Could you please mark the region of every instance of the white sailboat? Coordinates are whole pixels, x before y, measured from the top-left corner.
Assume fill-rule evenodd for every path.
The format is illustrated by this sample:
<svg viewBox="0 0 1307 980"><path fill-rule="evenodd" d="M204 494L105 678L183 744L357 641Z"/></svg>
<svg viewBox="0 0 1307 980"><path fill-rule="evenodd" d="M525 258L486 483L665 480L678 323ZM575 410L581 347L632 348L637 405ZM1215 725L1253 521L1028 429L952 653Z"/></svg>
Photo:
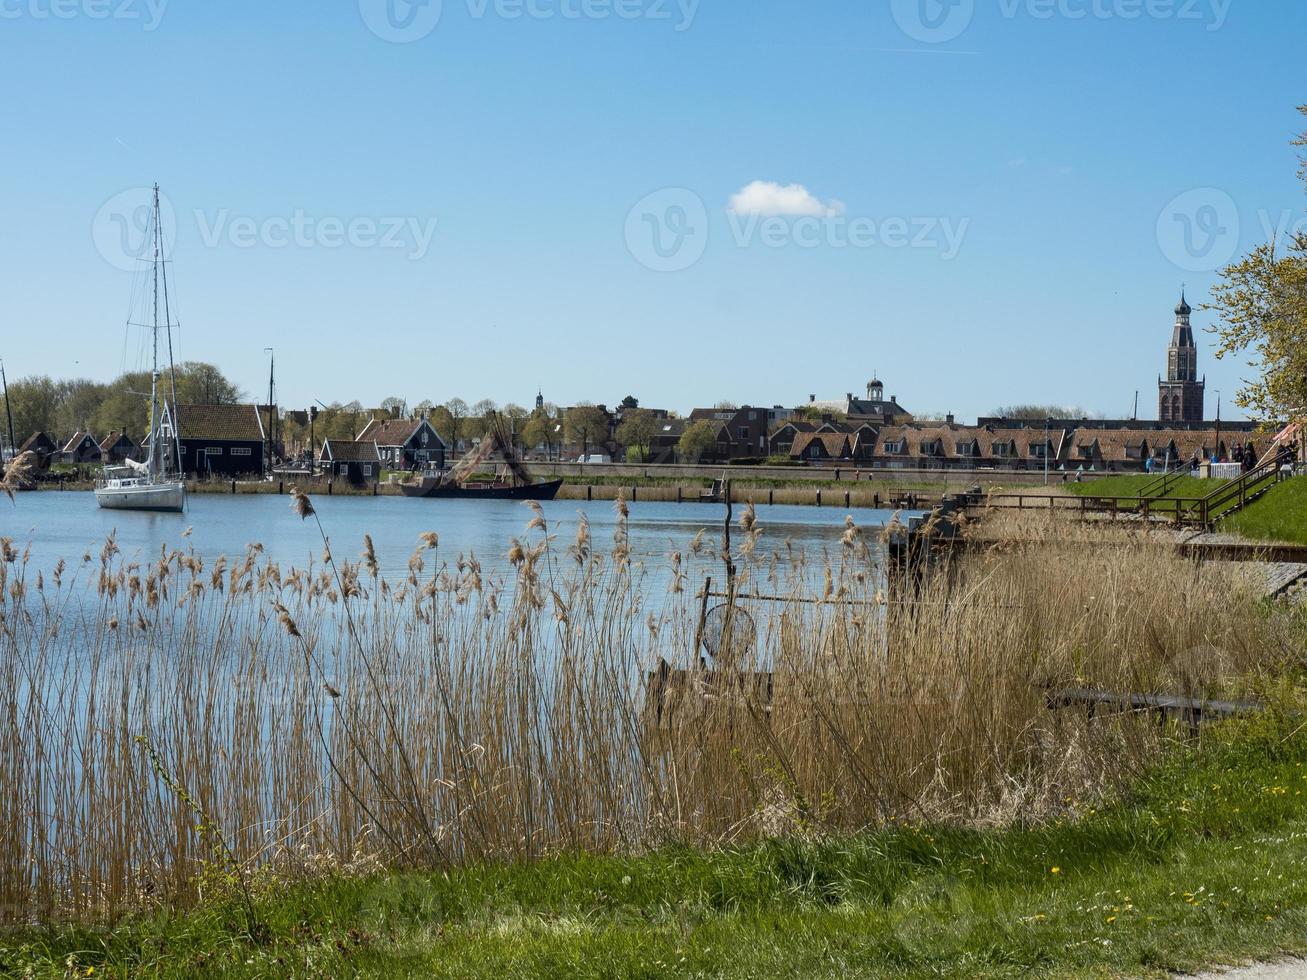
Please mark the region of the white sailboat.
<svg viewBox="0 0 1307 980"><path fill-rule="evenodd" d="M161 257L162 241L159 186L155 184L150 226L153 251L153 323L145 325L153 331L153 361L151 379L149 448L145 463L127 460L122 466L106 466L102 478L96 482L95 494L99 507L105 509L180 513L185 509L186 489L181 474L179 447L175 426L176 412L174 387L170 407L160 395L159 332L165 330L171 378L171 327L168 297L166 266ZM162 283L164 300L164 317L160 320L160 287Z"/></svg>

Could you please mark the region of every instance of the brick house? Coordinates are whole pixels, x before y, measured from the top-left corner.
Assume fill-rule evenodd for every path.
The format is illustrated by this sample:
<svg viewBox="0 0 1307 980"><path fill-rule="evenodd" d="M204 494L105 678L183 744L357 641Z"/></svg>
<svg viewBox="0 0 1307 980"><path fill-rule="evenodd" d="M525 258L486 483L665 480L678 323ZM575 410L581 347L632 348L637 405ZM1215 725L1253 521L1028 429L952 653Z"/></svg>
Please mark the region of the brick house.
<svg viewBox="0 0 1307 980"><path fill-rule="evenodd" d="M704 456L704 460L710 462L722 462L746 459L762 459L769 455L769 433L778 413L786 413L784 409L769 409L750 406L744 406L739 408L709 409L703 408L692 410L688 420L691 424L703 421L713 425L716 430L716 447Z"/></svg>

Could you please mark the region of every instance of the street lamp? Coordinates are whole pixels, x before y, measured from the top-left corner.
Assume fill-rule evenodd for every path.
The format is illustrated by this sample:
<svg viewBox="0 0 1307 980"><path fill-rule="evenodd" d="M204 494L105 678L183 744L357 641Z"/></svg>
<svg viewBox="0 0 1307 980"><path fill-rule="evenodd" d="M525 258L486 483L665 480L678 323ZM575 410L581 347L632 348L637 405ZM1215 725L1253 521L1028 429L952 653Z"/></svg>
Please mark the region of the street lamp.
<svg viewBox="0 0 1307 980"><path fill-rule="evenodd" d="M1214 461L1220 462L1221 428L1221 404L1222 392L1216 389L1217 398L1216 425L1213 451L1214 455Z"/></svg>
<svg viewBox="0 0 1307 980"><path fill-rule="evenodd" d="M1044 483L1046 487L1049 483L1049 434L1051 423L1051 419L1046 418L1045 428L1044 432L1045 436L1045 440L1042 451L1044 458Z"/></svg>

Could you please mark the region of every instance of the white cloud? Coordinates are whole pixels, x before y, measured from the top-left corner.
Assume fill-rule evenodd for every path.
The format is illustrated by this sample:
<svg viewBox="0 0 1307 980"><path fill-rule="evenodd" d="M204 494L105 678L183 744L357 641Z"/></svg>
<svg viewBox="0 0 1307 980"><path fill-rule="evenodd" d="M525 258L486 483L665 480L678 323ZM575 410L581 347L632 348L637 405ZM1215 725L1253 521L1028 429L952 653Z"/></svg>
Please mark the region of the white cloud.
<svg viewBox="0 0 1307 980"><path fill-rule="evenodd" d="M800 184L781 185L776 182L758 180L749 184L731 197L730 212L739 215L787 216L812 216L826 218L838 216L844 212L844 203L834 199L823 202Z"/></svg>

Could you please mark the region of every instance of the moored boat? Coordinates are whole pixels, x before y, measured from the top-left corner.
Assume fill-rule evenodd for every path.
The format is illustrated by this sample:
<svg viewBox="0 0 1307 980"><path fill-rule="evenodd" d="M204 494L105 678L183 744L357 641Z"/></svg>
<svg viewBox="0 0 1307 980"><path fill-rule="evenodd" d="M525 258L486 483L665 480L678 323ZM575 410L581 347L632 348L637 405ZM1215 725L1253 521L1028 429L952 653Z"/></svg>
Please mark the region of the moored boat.
<svg viewBox="0 0 1307 980"><path fill-rule="evenodd" d="M470 483L461 485L447 482L440 477L427 477L416 483L401 484L401 490L408 497L429 498L520 500L551 500L555 499L563 483L562 479L552 481L519 485L508 483Z"/></svg>
<svg viewBox="0 0 1307 980"><path fill-rule="evenodd" d="M127 460L122 466L106 467L95 487L95 496L100 509L182 513L186 507L186 489L181 473L178 441L175 430L175 389L173 393L171 410L160 392L159 337L161 329L166 335L171 378L171 317L168 309L166 267L162 259L162 240L159 186L155 184L149 230L153 254L153 322L145 326L153 333L153 359L151 375L149 446L147 460L143 463ZM160 285L163 289L164 306L162 323L160 317Z"/></svg>
<svg viewBox="0 0 1307 980"><path fill-rule="evenodd" d="M560 480L534 482L516 452L512 430L501 416L493 416L486 432L479 444L448 472L429 475L412 482L401 484L401 490L407 497L430 498L507 500L554 500L564 481ZM472 478L497 454L502 459L504 472L491 481L477 481Z"/></svg>

